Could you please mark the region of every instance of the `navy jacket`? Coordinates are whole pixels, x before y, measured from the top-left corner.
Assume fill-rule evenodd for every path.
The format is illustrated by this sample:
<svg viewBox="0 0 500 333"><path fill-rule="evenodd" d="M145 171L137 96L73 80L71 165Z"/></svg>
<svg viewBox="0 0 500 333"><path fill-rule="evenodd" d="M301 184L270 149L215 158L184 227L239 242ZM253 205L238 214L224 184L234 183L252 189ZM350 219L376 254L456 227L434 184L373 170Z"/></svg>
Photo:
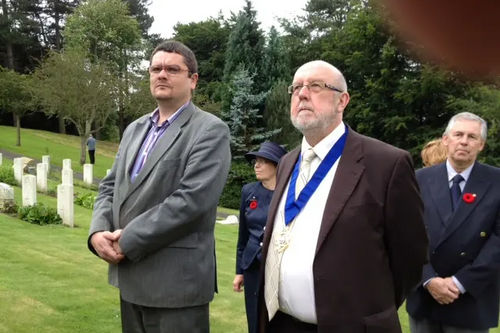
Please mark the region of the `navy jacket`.
<svg viewBox="0 0 500 333"><path fill-rule="evenodd" d="M243 274L244 270L248 269L256 258L260 263L263 237L269 209L269 205L274 191L269 190L264 187L261 182L255 182L243 186L241 200L239 224L239 234L237 246L236 274Z"/></svg>
<svg viewBox="0 0 500 333"><path fill-rule="evenodd" d="M476 162L469 177L456 210L453 214L447 171L445 163L419 170L416 174L425 208L425 220L430 242L429 251L430 261L424 268L422 281L410 295L407 301L407 312L416 319L428 318L452 326L477 330L484 330L498 325L499 312L500 274L500 169ZM424 282L433 277L450 277L454 275L467 291L450 305L439 305L423 286ZM467 203L462 197L468 194L475 194L473 202Z"/></svg>

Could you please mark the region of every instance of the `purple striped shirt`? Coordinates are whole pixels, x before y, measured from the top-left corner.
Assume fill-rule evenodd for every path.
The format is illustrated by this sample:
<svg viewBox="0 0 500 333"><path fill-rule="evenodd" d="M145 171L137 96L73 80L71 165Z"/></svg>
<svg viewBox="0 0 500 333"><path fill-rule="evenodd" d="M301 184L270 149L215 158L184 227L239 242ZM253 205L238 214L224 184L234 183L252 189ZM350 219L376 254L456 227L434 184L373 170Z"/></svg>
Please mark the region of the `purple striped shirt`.
<svg viewBox="0 0 500 333"><path fill-rule="evenodd" d="M159 109L155 110L150 117L151 127L138 153L131 172L131 181L134 181L144 165L148 157L156 146L156 144L163 135L168 127L172 124L175 120L188 105L191 102L187 102L187 103L183 105L170 117L162 124L159 124Z"/></svg>

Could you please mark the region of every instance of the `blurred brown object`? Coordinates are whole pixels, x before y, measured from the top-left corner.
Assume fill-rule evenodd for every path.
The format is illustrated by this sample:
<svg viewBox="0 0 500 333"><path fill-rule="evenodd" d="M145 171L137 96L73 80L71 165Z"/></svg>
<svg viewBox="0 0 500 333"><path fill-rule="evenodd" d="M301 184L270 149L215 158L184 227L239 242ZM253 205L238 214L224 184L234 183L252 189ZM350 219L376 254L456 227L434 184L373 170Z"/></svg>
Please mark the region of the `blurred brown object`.
<svg viewBox="0 0 500 333"><path fill-rule="evenodd" d="M442 144L442 140L440 137L439 139L435 139L427 143L422 150L421 155L424 167L427 167L445 162L447 159L447 151L446 147Z"/></svg>
<svg viewBox="0 0 500 333"><path fill-rule="evenodd" d="M416 50L423 60L435 62L449 69L458 70L470 76L500 75L500 26L499 22L500 0L477 0L473 2L461 0L377 0L383 5L396 29L406 41L415 46Z"/></svg>

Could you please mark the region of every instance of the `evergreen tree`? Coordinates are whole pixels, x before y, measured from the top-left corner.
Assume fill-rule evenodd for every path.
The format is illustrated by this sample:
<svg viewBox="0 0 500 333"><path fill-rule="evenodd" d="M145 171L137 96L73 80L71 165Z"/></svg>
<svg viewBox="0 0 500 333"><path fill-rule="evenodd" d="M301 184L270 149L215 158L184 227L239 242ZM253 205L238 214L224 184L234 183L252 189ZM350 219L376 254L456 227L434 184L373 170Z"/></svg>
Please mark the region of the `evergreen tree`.
<svg viewBox="0 0 500 333"><path fill-rule="evenodd" d="M251 0L246 0L246 6L239 13L236 19L236 23L229 37L226 53L224 72L224 82L229 83L241 64L246 68L250 69L257 74L257 80L255 81L254 92L263 90L266 81L264 76L262 60L264 52L265 39L259 23L256 19L257 12L253 9Z"/></svg>
<svg viewBox="0 0 500 333"><path fill-rule="evenodd" d="M297 146L300 142L302 135L293 125L290 119L290 103L291 99L288 93L287 88L290 83L289 81L280 80L272 88L266 100L264 115L264 122L268 131L280 129L281 130L272 136L271 140L287 147L287 149L292 149Z"/></svg>
<svg viewBox="0 0 500 333"><path fill-rule="evenodd" d="M230 129L231 135L231 146L232 154L235 159L240 159L248 152L257 148L260 143L267 140L280 131L280 129L276 130L268 131L264 128L259 126L259 120L263 117L257 106L262 104L266 97L267 93L252 94L254 84L253 77L255 75L250 75L247 69L240 67L233 77L231 92L233 96L231 105L229 111L223 115Z"/></svg>
<svg viewBox="0 0 500 333"><path fill-rule="evenodd" d="M267 46L265 50L263 69L267 81L265 85L266 90L272 88L279 80L291 81L292 77L292 73L290 67L290 60L288 55L276 28L272 26L269 33Z"/></svg>

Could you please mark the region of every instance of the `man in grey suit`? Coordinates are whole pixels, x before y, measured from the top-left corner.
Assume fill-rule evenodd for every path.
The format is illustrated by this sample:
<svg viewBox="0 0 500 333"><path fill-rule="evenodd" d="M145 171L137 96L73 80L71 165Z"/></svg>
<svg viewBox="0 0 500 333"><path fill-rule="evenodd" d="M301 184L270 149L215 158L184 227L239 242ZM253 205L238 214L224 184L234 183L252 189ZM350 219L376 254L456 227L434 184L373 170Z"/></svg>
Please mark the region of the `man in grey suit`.
<svg viewBox="0 0 500 333"><path fill-rule="evenodd" d="M168 41L159 45L153 52L149 66L151 92L159 105L155 111L134 121L125 131L111 171L102 181L95 204L88 243L90 251L109 263L109 283L120 289L120 295L123 333L209 333L209 302L213 299L216 288L216 271L214 230L217 206L230 168L230 138L228 126L216 117L197 108L190 100L198 79L196 58L190 49L178 42Z"/></svg>

